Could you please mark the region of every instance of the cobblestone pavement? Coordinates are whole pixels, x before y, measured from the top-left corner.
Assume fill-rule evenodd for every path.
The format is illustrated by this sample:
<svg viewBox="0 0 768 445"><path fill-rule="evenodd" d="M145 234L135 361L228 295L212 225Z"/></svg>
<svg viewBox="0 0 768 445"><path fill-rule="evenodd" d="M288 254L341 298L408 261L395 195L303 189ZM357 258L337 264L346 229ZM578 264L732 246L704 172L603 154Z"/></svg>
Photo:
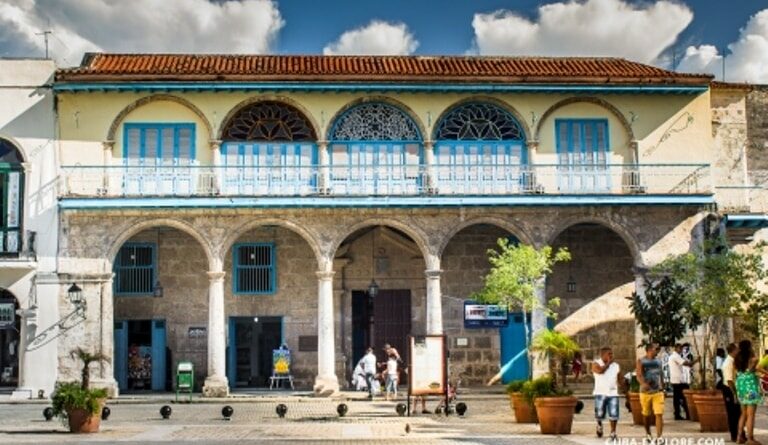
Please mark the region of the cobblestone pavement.
<svg viewBox="0 0 768 445"><path fill-rule="evenodd" d="M59 421L46 422L41 413L46 404L30 403L0 403L0 443L89 443L94 442L127 444L168 443L219 443L224 444L261 443L338 443L393 444L406 443L429 444L530 444L542 445L567 444L605 444L604 440L595 438L591 401L585 399L585 410L576 416L572 435L560 437L539 435L537 425L515 424L507 401L502 395L465 399L469 409L465 417L420 414L412 417L398 417L393 402L353 400L346 401L350 411L341 419L336 413L337 400L290 397L286 398L256 398L204 403L176 404L160 398L132 401L121 399L109 404L112 414L102 425L101 433L92 435L70 435ZM722 444L726 434L706 434L698 432L698 423L667 421L666 433L671 445ZM642 443L643 429L630 425L631 416L623 409L618 431L623 444ZM758 439L768 445L768 412L761 406L757 423ZM169 420L162 420L158 409L167 402L174 411ZM220 413L223 406L228 403L235 409L231 421L223 420ZM288 406L287 416L281 420L275 413L275 407L280 401ZM406 425L410 425L410 432L406 434Z"/></svg>

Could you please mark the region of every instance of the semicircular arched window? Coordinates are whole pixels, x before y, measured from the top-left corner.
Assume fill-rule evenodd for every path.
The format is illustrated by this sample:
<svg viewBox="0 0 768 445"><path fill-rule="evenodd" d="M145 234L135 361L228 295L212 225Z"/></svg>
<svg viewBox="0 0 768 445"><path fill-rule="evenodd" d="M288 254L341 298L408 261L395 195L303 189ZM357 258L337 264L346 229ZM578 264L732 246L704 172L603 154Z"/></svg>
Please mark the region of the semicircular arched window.
<svg viewBox="0 0 768 445"><path fill-rule="evenodd" d="M247 105L234 114L223 126L221 151L223 168L219 175L223 195L282 195L287 196L311 194L315 192L317 173L317 160L316 133L308 118L295 107L278 101L263 101Z"/></svg>
<svg viewBox="0 0 768 445"><path fill-rule="evenodd" d="M0 138L0 204L4 210L0 216L0 255L17 255L22 249L22 229L24 184L23 159L17 147L9 141Z"/></svg>
<svg viewBox="0 0 768 445"><path fill-rule="evenodd" d="M421 167L422 149L422 138L418 126L406 112L394 106L380 102L371 102L354 106L343 113L334 122L329 133L330 165L330 189L332 193L355 195L412 195L421 193L423 174Z"/></svg>
<svg viewBox="0 0 768 445"><path fill-rule="evenodd" d="M434 150L435 162L433 178L440 193L459 194L506 194L524 192L532 185L532 177L529 173L527 165L527 153L524 133L519 123L511 113L492 103L473 103L460 105L447 112L436 125Z"/></svg>

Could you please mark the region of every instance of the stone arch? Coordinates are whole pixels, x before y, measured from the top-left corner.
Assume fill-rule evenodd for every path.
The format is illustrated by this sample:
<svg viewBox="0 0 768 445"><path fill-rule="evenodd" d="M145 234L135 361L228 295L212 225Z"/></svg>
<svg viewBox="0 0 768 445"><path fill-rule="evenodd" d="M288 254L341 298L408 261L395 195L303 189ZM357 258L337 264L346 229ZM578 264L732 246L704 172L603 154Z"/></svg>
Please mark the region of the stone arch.
<svg viewBox="0 0 768 445"><path fill-rule="evenodd" d="M444 250L453 238L462 230L471 226L481 224L489 224L505 230L517 238L521 242L525 244L533 245L531 238L525 232L521 227L510 221L496 217L478 217L463 221L455 225L443 238L437 248L437 253L438 257L442 257Z"/></svg>
<svg viewBox="0 0 768 445"><path fill-rule="evenodd" d="M642 265L642 259L641 250L638 243L632 235L620 225L606 218L596 217L578 217L566 219L556 226L547 239L547 245L552 245L560 235L571 227L579 224L588 223L597 224L611 230L621 238L627 246L632 256L633 262L636 267Z"/></svg>
<svg viewBox="0 0 768 445"><path fill-rule="evenodd" d="M273 225L281 227L291 231L297 234L308 243L314 254L318 265L318 270L325 270L331 267L332 261L326 261L325 257L315 234L307 228L288 220L276 218L264 218L249 221L230 231L230 233L223 241L219 247L219 256L222 262L223 257L240 237L252 230L259 227Z"/></svg>
<svg viewBox="0 0 768 445"><path fill-rule="evenodd" d="M480 95L464 98L447 106L434 121L429 133L432 140L436 140L436 132L439 124L449 113L462 106L471 103L488 103L499 107L513 116L522 130L524 137L526 141L531 140L532 135L531 130L527 122L519 112L515 108L505 101L493 97Z"/></svg>
<svg viewBox="0 0 768 445"><path fill-rule="evenodd" d="M120 125L131 112L143 106L153 102L162 101L168 101L176 103L187 108L199 117L203 123L208 133L210 139L214 134L213 128L210 122L203 112L195 105L186 99L174 95L166 94L155 94L149 96L143 97L130 104L121 110L112 122L108 130L106 137L106 141L114 141L118 129Z"/></svg>
<svg viewBox="0 0 768 445"><path fill-rule="evenodd" d="M19 159L19 163L27 163L27 158L22 148L22 145L14 138L8 135L0 133L0 145L6 143L15 150L18 154Z"/></svg>
<svg viewBox="0 0 768 445"><path fill-rule="evenodd" d="M299 111L309 124L318 138L322 134L322 130L314 117L304 105L298 101L292 98L286 96L269 94L271 95L261 95L257 97L252 97L240 102L230 109L221 121L221 125L216 130L216 135L219 140L223 140L223 130L229 121L245 108L253 104L261 102L280 102L294 108Z"/></svg>
<svg viewBox="0 0 768 445"><path fill-rule="evenodd" d="M363 228L375 226L388 226L400 230L411 238L419 248L426 264L426 269L437 269L439 258L431 248L427 240L427 236L420 230L401 221L387 218L373 218L355 223L333 241L330 252L333 257L340 246L350 235Z"/></svg>
<svg viewBox="0 0 768 445"><path fill-rule="evenodd" d="M424 141L427 134L425 126L417 114L409 107L402 102L386 96L369 96L354 100L345 105L336 112L328 122L328 124L324 130L325 140L329 142L331 133L337 120L347 112L357 106L368 103L383 103L394 107L406 114L415 124L420 134L420 140Z"/></svg>
<svg viewBox="0 0 768 445"><path fill-rule="evenodd" d="M109 263L108 268L111 272L111 266L120 249L130 238L144 230L156 227L170 227L183 232L189 235L198 242L205 253L208 261L208 271L220 271L223 263L214 254L214 250L211 245L201 233L188 223L180 220L168 218L153 218L144 220L137 223L132 223L129 228L116 237L109 245L107 256Z"/></svg>
<svg viewBox="0 0 768 445"><path fill-rule="evenodd" d="M558 109L571 104L583 102L597 105L607 110L617 118L628 135L628 140L631 141L635 140L634 133L630 124L622 112L615 106L606 100L596 97L589 96L587 97L572 97L564 99L556 103L547 109L541 117L536 125L534 136L536 141L540 141L540 135L544 122Z"/></svg>

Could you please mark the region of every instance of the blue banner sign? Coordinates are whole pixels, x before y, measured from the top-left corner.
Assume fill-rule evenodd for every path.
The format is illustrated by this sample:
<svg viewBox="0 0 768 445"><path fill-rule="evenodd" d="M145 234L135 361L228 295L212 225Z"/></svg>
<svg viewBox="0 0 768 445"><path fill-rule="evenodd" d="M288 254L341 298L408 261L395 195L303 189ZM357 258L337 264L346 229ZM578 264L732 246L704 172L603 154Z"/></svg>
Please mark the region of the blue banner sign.
<svg viewBox="0 0 768 445"><path fill-rule="evenodd" d="M480 304L474 301L469 300L464 302L464 324L465 328L484 328L503 327L508 325L508 312L506 307L502 305L496 305Z"/></svg>

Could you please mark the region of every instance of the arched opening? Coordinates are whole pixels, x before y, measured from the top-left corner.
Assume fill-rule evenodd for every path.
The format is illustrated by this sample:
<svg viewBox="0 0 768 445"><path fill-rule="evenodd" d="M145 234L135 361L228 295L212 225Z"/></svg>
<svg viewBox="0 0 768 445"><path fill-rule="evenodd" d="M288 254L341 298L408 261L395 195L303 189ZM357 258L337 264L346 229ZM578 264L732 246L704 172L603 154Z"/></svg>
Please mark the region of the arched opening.
<svg viewBox="0 0 768 445"><path fill-rule="evenodd" d="M598 357L600 348L605 346L613 348L615 358L623 369L630 369L634 366L635 348L635 321L629 310L629 303L626 299L634 290L633 258L629 246L616 232L605 226L594 223L578 223L567 228L556 237L552 244L553 248L567 247L572 257L570 262L557 264L548 278L546 288L547 298L558 297L562 303L558 309L557 329L573 336L581 347L585 361L591 361L593 357Z"/></svg>
<svg viewBox="0 0 768 445"><path fill-rule="evenodd" d="M373 348L379 362L387 362L383 347L386 342L396 348L405 361L407 357L406 340L409 334L423 334L426 330L426 289L425 278L426 262L418 243L404 231L391 226L371 225L356 229L341 242L334 256L334 268L337 272L335 280L344 291L338 305L342 321L338 334L340 338L339 347L345 358L345 382L352 380L354 368L369 347ZM401 371L401 384L407 382L407 376Z"/></svg>
<svg viewBox="0 0 768 445"><path fill-rule="evenodd" d="M507 320L492 313L489 319L477 312L488 309L474 306L470 296L484 287L483 278L490 270L487 251L498 247L497 240L504 237L517 244L519 238L502 227L485 223L479 223L465 227L452 236L442 253L441 261L442 275L441 284L445 334L447 335L451 352L451 365L464 372L463 382L472 385L482 385L498 372L501 366L525 348L523 319L516 314L508 314ZM503 377L504 382L518 378L528 378L527 360L517 360L514 365Z"/></svg>
<svg viewBox="0 0 768 445"><path fill-rule="evenodd" d="M263 387L270 386L270 378L273 374L273 352L285 344L290 354L290 368L282 374L289 374L297 387L311 387L317 372L317 315L318 287L315 272L318 268L315 252L303 235L290 228L266 223L245 230L233 239L223 258L225 272L224 295L228 343L226 371L231 389Z"/></svg>
<svg viewBox="0 0 768 445"><path fill-rule="evenodd" d="M297 108L285 103L276 101L260 101L245 105L232 115L223 125L222 132L221 158L224 169L221 173L221 185L223 194L238 195L305 195L313 192L316 186L317 176L316 167L318 160L316 132L308 118Z"/></svg>
<svg viewBox="0 0 768 445"><path fill-rule="evenodd" d="M415 194L421 189L422 181L420 170L422 154L422 135L418 125L412 117L402 109L384 102L365 102L351 107L335 118L329 132L330 168L330 188L333 193L353 195L392 195Z"/></svg>
<svg viewBox="0 0 768 445"><path fill-rule="evenodd" d="M206 249L190 234L176 227L161 225L145 228L121 243L113 259L114 331L114 350L113 369L121 393L148 391L170 391L174 386L175 370L179 362L188 361L194 365L195 390L199 390L207 374L207 337L209 280L206 272L210 270L209 259Z"/></svg>
<svg viewBox="0 0 768 445"><path fill-rule="evenodd" d="M16 256L23 250L23 221L24 183L23 156L16 146L7 140L0 138L0 205L2 209L0 216L0 256Z"/></svg>
<svg viewBox="0 0 768 445"><path fill-rule="evenodd" d="M470 102L461 104L448 111L436 125L434 150L436 179L441 192L464 194L512 193L520 191L525 185L527 171L526 166L528 161L524 130L513 114L496 104L488 102Z"/></svg>
<svg viewBox="0 0 768 445"><path fill-rule="evenodd" d="M0 387L10 387L14 388L18 386L20 371L20 338L21 320L15 313L19 308L19 303L15 296L5 288L0 291Z"/></svg>

